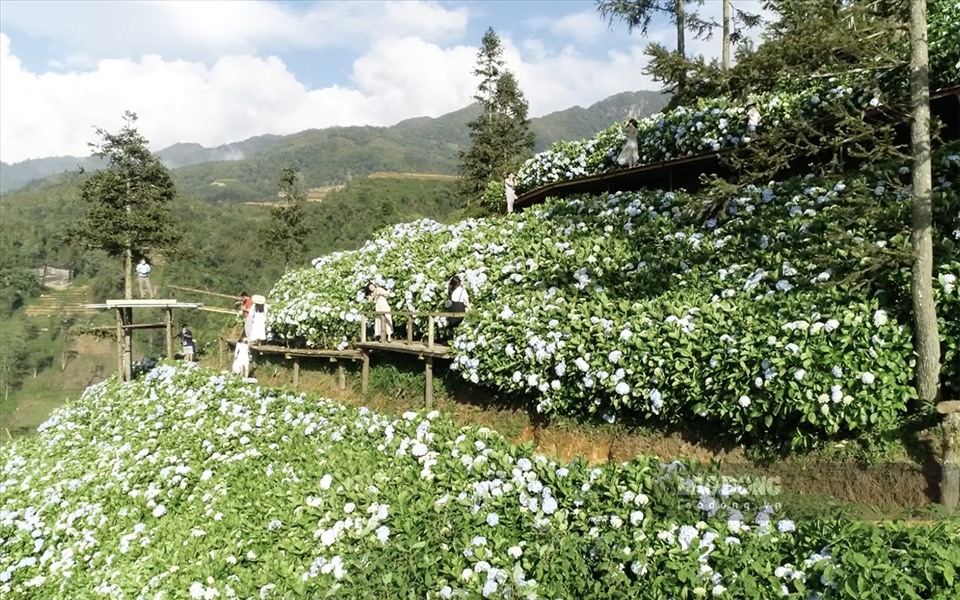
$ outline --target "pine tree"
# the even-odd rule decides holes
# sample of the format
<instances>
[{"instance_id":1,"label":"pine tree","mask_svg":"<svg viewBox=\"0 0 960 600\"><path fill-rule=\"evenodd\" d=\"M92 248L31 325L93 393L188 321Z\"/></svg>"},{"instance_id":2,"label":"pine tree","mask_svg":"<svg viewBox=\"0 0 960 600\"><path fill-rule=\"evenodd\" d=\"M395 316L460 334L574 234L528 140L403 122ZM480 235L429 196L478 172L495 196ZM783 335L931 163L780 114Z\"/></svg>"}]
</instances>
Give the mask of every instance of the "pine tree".
<instances>
[{"instance_id":1,"label":"pine tree","mask_svg":"<svg viewBox=\"0 0 960 600\"><path fill-rule=\"evenodd\" d=\"M680 60L686 59L686 32L691 31L697 39L709 39L717 23L702 19L697 12L687 10L689 5L700 6L705 0L596 0L596 7L601 16L611 24L616 20L625 21L628 27L628 32L639 31L642 36L646 36L653 17L659 14L668 16L676 26L677 38L675 57ZM688 75L683 69L676 73L676 93L684 94Z\"/></svg>"},{"instance_id":2,"label":"pine tree","mask_svg":"<svg viewBox=\"0 0 960 600\"><path fill-rule=\"evenodd\" d=\"M473 99L480 104L482 111L478 117L469 123L471 147L460 153L460 190L471 201L478 199L489 182L501 180L520 166L532 153L535 141L528 116L528 104L513 74L505 68L502 56L502 46L499 36L491 27L484 34L473 73L481 79Z\"/></svg>"},{"instance_id":3,"label":"pine tree","mask_svg":"<svg viewBox=\"0 0 960 600\"><path fill-rule=\"evenodd\" d=\"M80 184L80 198L89 205L84 215L67 233L67 239L88 249L102 249L109 255L124 258L125 298L132 298L133 254L146 254L148 250L163 249L170 250L177 247L181 238L177 223L172 214L172 203L176 195L175 184L167 168L149 151L147 141L134 126L138 115L127 110L124 117L125 124L119 133L114 134L97 127L96 132L102 141L90 144L93 155L106 161L107 167L94 173Z\"/></svg>"},{"instance_id":4,"label":"pine tree","mask_svg":"<svg viewBox=\"0 0 960 600\"><path fill-rule=\"evenodd\" d=\"M307 237L309 233L304 206L306 195L299 183L299 172L295 169L286 166L282 172L278 185L279 195L283 197L283 202L272 209L269 221L264 227L261 238L265 250L269 253L283 257L286 268L294 261L302 259L306 248Z\"/></svg>"}]
</instances>

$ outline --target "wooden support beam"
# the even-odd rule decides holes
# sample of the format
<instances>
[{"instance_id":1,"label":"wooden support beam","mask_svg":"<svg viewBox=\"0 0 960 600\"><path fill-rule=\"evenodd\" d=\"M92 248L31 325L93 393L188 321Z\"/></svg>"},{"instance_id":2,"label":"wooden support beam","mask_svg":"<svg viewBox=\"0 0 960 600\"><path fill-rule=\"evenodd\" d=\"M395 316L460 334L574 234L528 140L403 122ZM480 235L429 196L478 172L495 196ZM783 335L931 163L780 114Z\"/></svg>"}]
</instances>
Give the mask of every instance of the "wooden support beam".
<instances>
[{"instance_id":1,"label":"wooden support beam","mask_svg":"<svg viewBox=\"0 0 960 600\"><path fill-rule=\"evenodd\" d=\"M367 320L366 316L361 316L360 325L360 342L364 344L367 340L366 338L367 336Z\"/></svg>"},{"instance_id":2,"label":"wooden support beam","mask_svg":"<svg viewBox=\"0 0 960 600\"><path fill-rule=\"evenodd\" d=\"M218 366L222 369L224 361L224 356L226 352L226 341L221 337L218 343Z\"/></svg>"},{"instance_id":3,"label":"wooden support beam","mask_svg":"<svg viewBox=\"0 0 960 600\"><path fill-rule=\"evenodd\" d=\"M413 328L414 324L412 315L407 318L407 345L412 345L413 341Z\"/></svg>"},{"instance_id":4,"label":"wooden support beam","mask_svg":"<svg viewBox=\"0 0 960 600\"><path fill-rule=\"evenodd\" d=\"M300 363L299 357L293 357L293 383L294 389L298 389L299 385Z\"/></svg>"},{"instance_id":5,"label":"wooden support beam","mask_svg":"<svg viewBox=\"0 0 960 600\"><path fill-rule=\"evenodd\" d=\"M435 331L435 323L434 318L431 314L428 318L428 342L427 347L432 350L434 345Z\"/></svg>"},{"instance_id":6,"label":"wooden support beam","mask_svg":"<svg viewBox=\"0 0 960 600\"><path fill-rule=\"evenodd\" d=\"M425 358L425 405L427 410L431 410L433 405L433 357L429 356Z\"/></svg>"},{"instance_id":7,"label":"wooden support beam","mask_svg":"<svg viewBox=\"0 0 960 600\"><path fill-rule=\"evenodd\" d=\"M362 395L367 396L368 391L370 360L369 354L364 353L361 369L361 391Z\"/></svg>"},{"instance_id":8,"label":"wooden support beam","mask_svg":"<svg viewBox=\"0 0 960 600\"><path fill-rule=\"evenodd\" d=\"M174 346L173 319L173 309L168 307L166 310L166 342L167 358L172 361L175 356ZM222 364L222 358L221 360L221 366Z\"/></svg>"},{"instance_id":9,"label":"wooden support beam","mask_svg":"<svg viewBox=\"0 0 960 600\"><path fill-rule=\"evenodd\" d=\"M344 367L342 363L338 363L338 369L337 367L338 375L338 383L340 392L346 390L346 384L345 371Z\"/></svg>"},{"instance_id":10,"label":"wooden support beam","mask_svg":"<svg viewBox=\"0 0 960 600\"><path fill-rule=\"evenodd\" d=\"M124 371L124 337L122 308L116 308L116 331L118 360L118 375L123 379Z\"/></svg>"},{"instance_id":11,"label":"wooden support beam","mask_svg":"<svg viewBox=\"0 0 960 600\"><path fill-rule=\"evenodd\" d=\"M124 325L123 329L124 341L124 353L123 376L124 381L130 381L132 378L132 369L133 323L133 311L132 307L127 307L122 309L124 312Z\"/></svg>"}]
</instances>

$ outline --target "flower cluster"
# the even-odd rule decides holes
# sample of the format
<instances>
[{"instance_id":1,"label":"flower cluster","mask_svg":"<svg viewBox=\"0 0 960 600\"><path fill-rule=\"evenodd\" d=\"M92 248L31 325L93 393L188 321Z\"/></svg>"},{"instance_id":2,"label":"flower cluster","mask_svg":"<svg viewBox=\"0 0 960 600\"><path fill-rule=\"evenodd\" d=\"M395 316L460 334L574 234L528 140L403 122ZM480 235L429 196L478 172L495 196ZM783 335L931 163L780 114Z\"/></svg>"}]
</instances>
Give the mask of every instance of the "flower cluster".
<instances>
[{"instance_id":1,"label":"flower cluster","mask_svg":"<svg viewBox=\"0 0 960 600\"><path fill-rule=\"evenodd\" d=\"M557 462L516 447L488 429L463 428L435 413L407 413L395 419L314 397L260 388L211 370L162 365L137 381L122 384L115 379L89 388L80 399L57 411L37 435L0 449L0 597L84 600L88 598L388 598L413 589L425 598L612 598L717 597L856 598L867 586L880 597L950 595L960 563L956 533L944 527L884 527L789 519L773 507L773 489L696 470L689 465L641 457L626 464L592 468L581 461Z\"/></svg>"},{"instance_id":2,"label":"flower cluster","mask_svg":"<svg viewBox=\"0 0 960 600\"><path fill-rule=\"evenodd\" d=\"M810 446L822 440L879 435L897 428L913 392L910 363L912 348L904 224L910 222L905 190L889 185L890 177L861 176L842 181L804 177L763 187L747 186L720 204L715 198L658 191L607 194L553 202L505 219L471 220L449 226L423 221L393 227L358 250L316 259L315 268L288 273L272 291L274 331L292 345L339 345L357 339L362 305L355 291L369 278L392 290L395 309L443 310L445 281L456 272L462 275L474 307L452 340L453 366L467 380L525 394L541 412L616 418L626 413L659 424L682 423L725 430L742 439ZM960 230L960 201L956 184L960 170L956 147L939 154L936 162L937 214L937 292L947 357L956 356L960 338L958 275L960 252L951 232ZM865 215L859 207L878 202L886 211L882 218ZM944 362L947 385L956 381L956 360ZM424 328L424 323L406 323L397 315L398 327Z\"/></svg>"}]
</instances>

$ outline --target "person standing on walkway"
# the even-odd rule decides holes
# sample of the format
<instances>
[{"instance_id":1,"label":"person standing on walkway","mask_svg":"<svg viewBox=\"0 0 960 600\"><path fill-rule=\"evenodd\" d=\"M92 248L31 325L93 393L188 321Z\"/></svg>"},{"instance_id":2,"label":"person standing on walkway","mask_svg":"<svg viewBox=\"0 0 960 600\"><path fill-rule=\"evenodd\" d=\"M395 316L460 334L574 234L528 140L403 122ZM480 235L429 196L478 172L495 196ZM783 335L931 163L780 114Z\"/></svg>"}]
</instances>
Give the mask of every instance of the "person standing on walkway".
<instances>
[{"instance_id":1,"label":"person standing on walkway","mask_svg":"<svg viewBox=\"0 0 960 600\"><path fill-rule=\"evenodd\" d=\"M632 168L636 167L639 159L638 136L638 123L635 119L631 118L628 122L621 130L626 137L626 141L617 159L617 163L628 168Z\"/></svg>"},{"instance_id":2,"label":"person standing on walkway","mask_svg":"<svg viewBox=\"0 0 960 600\"><path fill-rule=\"evenodd\" d=\"M465 313L470 307L470 302L468 294L463 286L460 277L455 275L450 280L448 284L448 302L447 300L448 311L452 313ZM463 321L463 317L453 317L448 319L449 326L454 329Z\"/></svg>"},{"instance_id":3,"label":"person standing on walkway","mask_svg":"<svg viewBox=\"0 0 960 600\"><path fill-rule=\"evenodd\" d=\"M196 346L192 332L183 322L181 330L177 337L181 339L182 348L184 360L188 362L193 362Z\"/></svg>"},{"instance_id":4,"label":"person standing on walkway","mask_svg":"<svg viewBox=\"0 0 960 600\"><path fill-rule=\"evenodd\" d=\"M386 335L387 342L392 342L393 331L394 331L390 305L387 299L391 294L389 291L370 282L365 289L365 294L368 299L373 299L375 303L375 311L379 313L388 313L383 315L377 315L374 322L374 334L377 339L382 340L384 332ZM385 326L385 332L381 330Z\"/></svg>"},{"instance_id":5,"label":"person standing on walkway","mask_svg":"<svg viewBox=\"0 0 960 600\"><path fill-rule=\"evenodd\" d=\"M250 315L250 328L249 343L256 344L266 340L267 306L265 297L258 294L252 297L253 306Z\"/></svg>"},{"instance_id":6,"label":"person standing on walkway","mask_svg":"<svg viewBox=\"0 0 960 600\"><path fill-rule=\"evenodd\" d=\"M514 172L508 175L505 181L505 186L506 208L507 214L513 213L514 209L514 204L517 197L515 187L516 182Z\"/></svg>"},{"instance_id":7,"label":"person standing on walkway","mask_svg":"<svg viewBox=\"0 0 960 600\"><path fill-rule=\"evenodd\" d=\"M249 294L245 291L241 291L240 298L235 304L235 307L239 309L244 325L244 337L249 338L251 334L251 321L250 316L253 305L253 301Z\"/></svg>"},{"instance_id":8,"label":"person standing on walkway","mask_svg":"<svg viewBox=\"0 0 960 600\"><path fill-rule=\"evenodd\" d=\"M154 299L154 293L150 279L150 276L152 269L145 257L142 257L136 267L136 271L138 276L140 298L143 299L148 292L150 299Z\"/></svg>"},{"instance_id":9,"label":"person standing on walkway","mask_svg":"<svg viewBox=\"0 0 960 600\"><path fill-rule=\"evenodd\" d=\"M245 334L238 341L235 348L235 359L232 366L232 373L243 378L249 378L250 351Z\"/></svg>"}]
</instances>

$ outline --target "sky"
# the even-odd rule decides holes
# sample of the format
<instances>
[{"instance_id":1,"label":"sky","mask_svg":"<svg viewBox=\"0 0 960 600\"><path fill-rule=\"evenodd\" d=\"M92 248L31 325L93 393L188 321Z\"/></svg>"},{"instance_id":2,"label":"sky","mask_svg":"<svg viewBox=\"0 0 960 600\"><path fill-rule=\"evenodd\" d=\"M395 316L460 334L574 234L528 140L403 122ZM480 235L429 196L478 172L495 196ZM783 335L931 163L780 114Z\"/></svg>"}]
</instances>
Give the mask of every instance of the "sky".
<instances>
[{"instance_id":1,"label":"sky","mask_svg":"<svg viewBox=\"0 0 960 600\"><path fill-rule=\"evenodd\" d=\"M215 146L263 134L286 134L338 125L390 125L417 116L439 116L468 105L478 82L471 73L482 34L490 26L502 37L506 67L515 73L535 117L576 105L587 106L617 92L660 88L642 73L647 60L642 51L651 40L673 47L676 28L665 19L655 19L645 38L618 22L611 26L598 15L593 0L377 1L211 1L195 0L67 2L0 0L0 160L8 163L49 156L89 154L88 143L97 141L95 126L116 132L127 109L138 114L137 126L155 152L179 141ZM688 52L719 56L719 34L711 40L687 42ZM706 0L700 14L719 20L721 1ZM737 0L738 9L756 10L756 0Z\"/></svg>"}]
</instances>

